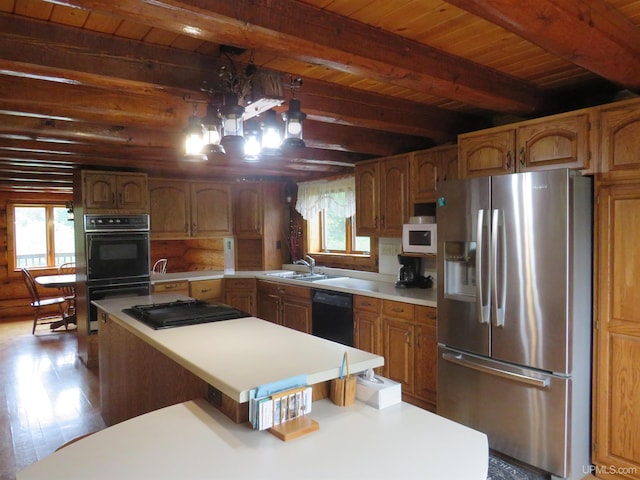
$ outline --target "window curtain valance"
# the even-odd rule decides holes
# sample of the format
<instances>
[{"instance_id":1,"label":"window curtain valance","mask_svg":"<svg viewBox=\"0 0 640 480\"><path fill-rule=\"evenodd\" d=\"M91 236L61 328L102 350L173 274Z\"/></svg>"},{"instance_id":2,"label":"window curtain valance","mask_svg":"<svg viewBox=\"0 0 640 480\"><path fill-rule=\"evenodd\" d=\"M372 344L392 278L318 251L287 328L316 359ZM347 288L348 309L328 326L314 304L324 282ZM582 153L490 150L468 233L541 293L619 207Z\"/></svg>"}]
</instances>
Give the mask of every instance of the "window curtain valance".
<instances>
[{"instance_id":1,"label":"window curtain valance","mask_svg":"<svg viewBox=\"0 0 640 480\"><path fill-rule=\"evenodd\" d=\"M350 176L332 180L320 180L298 183L298 192L296 205L296 209L302 216L306 220L314 219L321 210L326 209L346 218L355 215L355 176ZM343 193L345 195L334 195Z\"/></svg>"}]
</instances>

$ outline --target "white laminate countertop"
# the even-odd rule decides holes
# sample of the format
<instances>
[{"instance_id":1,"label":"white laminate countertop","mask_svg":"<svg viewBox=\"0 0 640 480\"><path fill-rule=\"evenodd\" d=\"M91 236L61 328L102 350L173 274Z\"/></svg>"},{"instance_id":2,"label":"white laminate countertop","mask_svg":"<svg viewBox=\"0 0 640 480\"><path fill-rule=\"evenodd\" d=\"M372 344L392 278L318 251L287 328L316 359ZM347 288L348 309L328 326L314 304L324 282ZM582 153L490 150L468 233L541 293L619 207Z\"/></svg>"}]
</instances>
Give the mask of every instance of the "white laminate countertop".
<instances>
[{"instance_id":1,"label":"white laminate countertop","mask_svg":"<svg viewBox=\"0 0 640 480\"><path fill-rule=\"evenodd\" d=\"M248 402L249 390L264 384L300 375L307 375L307 384L315 384L339 377L343 354L348 351L350 371L355 373L384 365L383 357L304 333L253 317L165 329L155 330L121 311L131 306L158 303L190 298L180 294L156 294L148 296L113 298L92 302L121 326L166 355L191 372L239 403Z\"/></svg>"},{"instance_id":2,"label":"white laminate countertop","mask_svg":"<svg viewBox=\"0 0 640 480\"><path fill-rule=\"evenodd\" d=\"M233 273L225 273L221 271L205 271L183 272L163 274L151 274L151 283L171 281L191 281L230 278L251 278L298 285L318 289L322 289L367 296L431 307L437 307L437 296L436 289L406 288L396 288L394 282L375 280L375 274L352 272L343 275L344 270L322 268L323 272L339 277L330 279L312 282L278 277L269 275L269 273L282 272L286 270L260 271L237 271ZM350 275L361 275L356 277Z\"/></svg>"},{"instance_id":3,"label":"white laminate countertop","mask_svg":"<svg viewBox=\"0 0 640 480\"><path fill-rule=\"evenodd\" d=\"M353 480L357 479L448 480L486 480L488 468L488 444L486 435L403 402L379 411L359 401L348 407L337 407L328 400L314 402L310 416L320 424L319 430L284 443L268 432L252 430L247 423L237 425L202 399L175 405L122 422L74 443L19 472L16 480L43 480L47 479L86 480L140 479L171 480L182 478L193 480L259 480L268 479L291 480Z\"/></svg>"}]
</instances>

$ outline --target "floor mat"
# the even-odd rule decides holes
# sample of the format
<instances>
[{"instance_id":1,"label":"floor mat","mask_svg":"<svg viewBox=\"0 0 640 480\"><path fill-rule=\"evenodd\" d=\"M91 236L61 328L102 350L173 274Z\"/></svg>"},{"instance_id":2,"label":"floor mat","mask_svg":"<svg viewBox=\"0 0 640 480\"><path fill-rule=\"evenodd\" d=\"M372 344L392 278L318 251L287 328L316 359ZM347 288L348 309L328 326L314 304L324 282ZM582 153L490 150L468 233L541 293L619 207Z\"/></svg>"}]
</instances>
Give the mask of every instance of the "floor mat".
<instances>
[{"instance_id":1,"label":"floor mat","mask_svg":"<svg viewBox=\"0 0 640 480\"><path fill-rule=\"evenodd\" d=\"M547 480L549 477L526 469L508 462L501 458L491 455L489 457L489 467L487 480Z\"/></svg>"}]
</instances>

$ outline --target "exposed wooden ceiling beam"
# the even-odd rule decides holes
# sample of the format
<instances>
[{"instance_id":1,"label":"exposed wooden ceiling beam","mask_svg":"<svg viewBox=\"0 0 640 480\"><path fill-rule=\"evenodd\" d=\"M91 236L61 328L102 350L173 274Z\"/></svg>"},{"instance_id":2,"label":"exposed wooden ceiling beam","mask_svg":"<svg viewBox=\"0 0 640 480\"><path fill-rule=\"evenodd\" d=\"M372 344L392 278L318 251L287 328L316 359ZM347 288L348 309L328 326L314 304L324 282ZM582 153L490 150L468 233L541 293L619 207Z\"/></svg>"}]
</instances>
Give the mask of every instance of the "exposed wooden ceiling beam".
<instances>
[{"instance_id":1,"label":"exposed wooden ceiling beam","mask_svg":"<svg viewBox=\"0 0 640 480\"><path fill-rule=\"evenodd\" d=\"M520 0L516 2L500 0L447 0L449 3L512 31L552 53L601 76L628 89L640 91L640 30L602 0Z\"/></svg>"},{"instance_id":2,"label":"exposed wooden ceiling beam","mask_svg":"<svg viewBox=\"0 0 640 480\"><path fill-rule=\"evenodd\" d=\"M102 166L145 169L158 167L165 171L178 170L196 163L184 161L180 156L177 148L162 148L127 146L118 145L111 147L104 145L72 143L61 143L11 138L5 138L0 146L0 159L6 163L12 161L18 165L24 162L52 162L82 166ZM277 155L263 156L258 162L228 155L212 157L203 164L230 169L250 166L253 171L272 172L276 167L284 171L290 170L292 175L296 172L320 173L325 172L343 173L352 169L355 162L370 158L371 155L312 148L302 148L283 151Z\"/></svg>"},{"instance_id":3,"label":"exposed wooden ceiling beam","mask_svg":"<svg viewBox=\"0 0 640 480\"><path fill-rule=\"evenodd\" d=\"M540 91L526 83L469 61L449 55L442 51L293 0L236 0L232 2L224 0L156 0L152 2L133 0L115 3L110 0L55 0L65 5L94 10L184 34L186 26L199 33L193 35L217 43L222 43L248 48L275 51L306 62L321 63L335 69L447 98L451 98L482 108L512 113L530 114L540 107L544 99Z\"/></svg>"},{"instance_id":4,"label":"exposed wooden ceiling beam","mask_svg":"<svg viewBox=\"0 0 640 480\"><path fill-rule=\"evenodd\" d=\"M198 90L203 83L217 77L220 59L190 52L176 53L170 49L148 45L128 40L60 26L45 22L16 18L12 15L0 14L0 69L7 73L35 78L44 78L61 83L79 84L79 86L112 88L117 86L130 92L141 92L147 95L155 89L183 98L187 94L195 100L204 101L208 97ZM396 99L306 78L299 96L307 101L318 119L364 127L432 138L439 143L450 141L458 131L467 131L474 120L472 116L458 114L439 108ZM47 45L45 56L42 50L43 43ZM183 122L189 116L183 113Z\"/></svg>"}]
</instances>

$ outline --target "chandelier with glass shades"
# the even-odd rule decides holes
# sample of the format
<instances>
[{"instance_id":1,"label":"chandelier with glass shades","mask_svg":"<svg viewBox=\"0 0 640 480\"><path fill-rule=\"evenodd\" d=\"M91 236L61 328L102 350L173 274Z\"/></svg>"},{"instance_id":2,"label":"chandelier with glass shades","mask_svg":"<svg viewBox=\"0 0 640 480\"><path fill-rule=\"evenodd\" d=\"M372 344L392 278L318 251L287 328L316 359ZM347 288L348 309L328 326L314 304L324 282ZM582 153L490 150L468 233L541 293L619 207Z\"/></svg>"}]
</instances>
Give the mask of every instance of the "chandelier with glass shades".
<instances>
[{"instance_id":1,"label":"chandelier with glass shades","mask_svg":"<svg viewBox=\"0 0 640 480\"><path fill-rule=\"evenodd\" d=\"M288 87L292 93L287 110L281 114L284 124L284 135L276 112L272 107L284 103L281 99L261 99L261 106L252 108L252 114L259 108L266 109L246 122L244 104L254 106L251 102L255 100L252 96L258 72L252 58L243 71L238 72L231 56L243 51L232 47L221 47L221 52L228 59L230 67L220 66L218 82L216 86L202 85L201 90L209 95L205 117L197 117L197 104L204 102L184 99L193 103L193 114L189 117L185 135L183 158L189 161L206 161L219 156L239 157L246 161L259 161L263 156L276 155L289 148L305 148L302 125L307 115L301 111L300 99L295 98L295 91L302 86L302 78L294 78L280 87Z\"/></svg>"}]
</instances>

